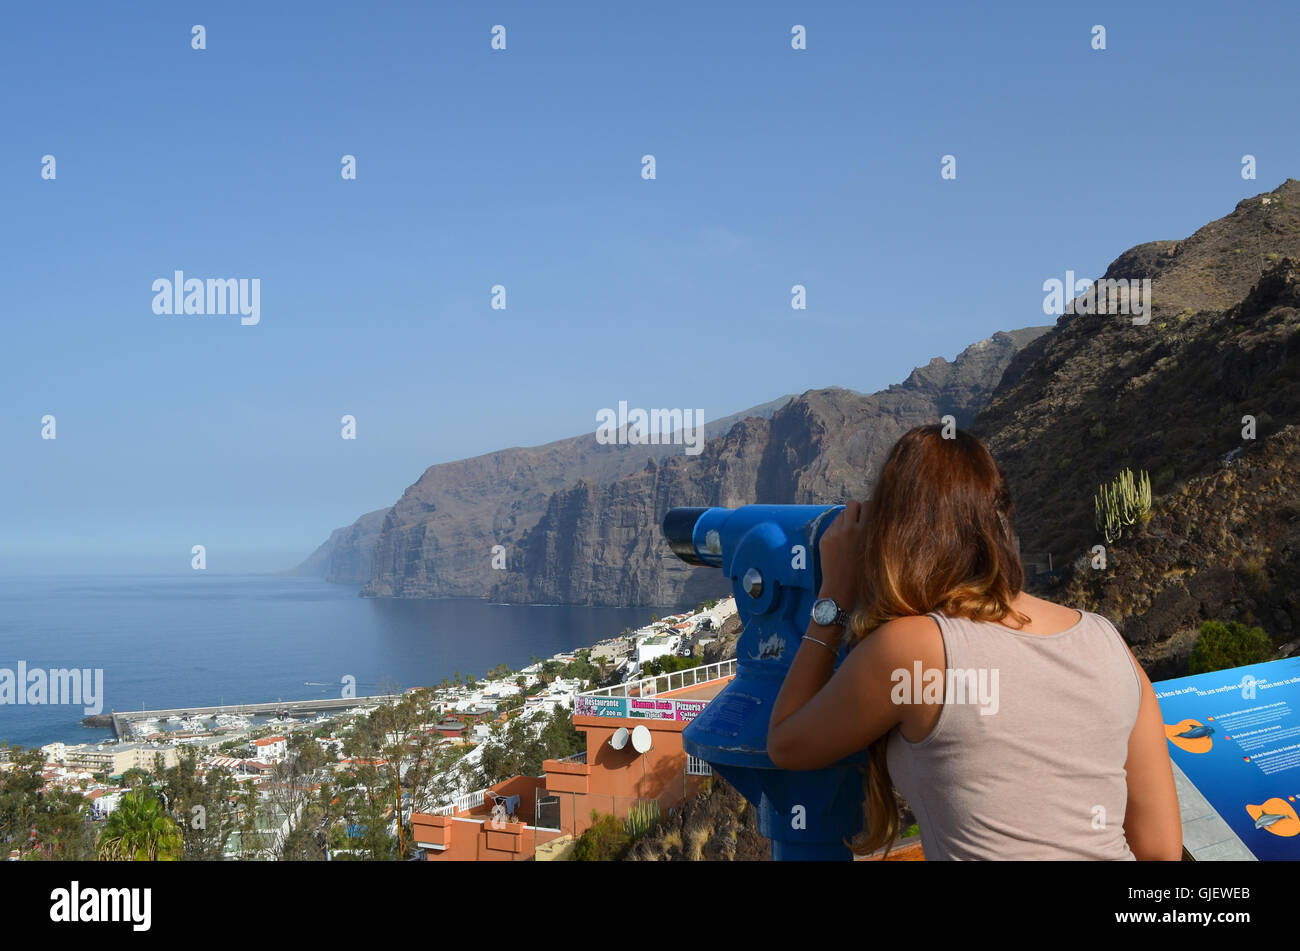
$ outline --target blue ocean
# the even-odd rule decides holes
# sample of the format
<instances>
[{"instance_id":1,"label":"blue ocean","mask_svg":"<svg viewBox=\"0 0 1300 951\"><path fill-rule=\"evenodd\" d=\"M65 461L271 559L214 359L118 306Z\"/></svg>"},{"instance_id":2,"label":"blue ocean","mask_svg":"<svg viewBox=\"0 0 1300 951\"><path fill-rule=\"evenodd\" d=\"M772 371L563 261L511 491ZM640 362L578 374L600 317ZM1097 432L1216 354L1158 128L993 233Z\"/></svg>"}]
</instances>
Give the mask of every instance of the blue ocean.
<instances>
[{"instance_id":1,"label":"blue ocean","mask_svg":"<svg viewBox=\"0 0 1300 951\"><path fill-rule=\"evenodd\" d=\"M103 668L103 712L338 697L345 677L355 678L357 697L436 683L457 673L480 676L501 662L515 669L528 665L530 656L547 657L639 626L670 608L605 608L502 605L476 599L384 600L359 598L357 587L334 585L315 578L193 574L180 576L0 577L0 668L16 670L22 660L28 669ZM93 741L111 735L111 731L81 727L82 706L18 705L1 703L0 740L22 746Z\"/></svg>"}]
</instances>

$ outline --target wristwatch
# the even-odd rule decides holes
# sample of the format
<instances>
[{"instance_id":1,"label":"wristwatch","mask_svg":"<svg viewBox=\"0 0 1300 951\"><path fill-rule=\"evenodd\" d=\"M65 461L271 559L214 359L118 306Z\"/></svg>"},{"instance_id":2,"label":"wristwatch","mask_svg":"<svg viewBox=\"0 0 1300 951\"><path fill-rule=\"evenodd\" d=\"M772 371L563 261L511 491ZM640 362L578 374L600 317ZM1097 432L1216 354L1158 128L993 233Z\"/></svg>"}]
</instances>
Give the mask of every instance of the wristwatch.
<instances>
[{"instance_id":1,"label":"wristwatch","mask_svg":"<svg viewBox=\"0 0 1300 951\"><path fill-rule=\"evenodd\" d=\"M821 598L816 601L812 609L811 616L813 621L822 626L835 626L846 627L850 619L849 613L840 608L832 598Z\"/></svg>"}]
</instances>

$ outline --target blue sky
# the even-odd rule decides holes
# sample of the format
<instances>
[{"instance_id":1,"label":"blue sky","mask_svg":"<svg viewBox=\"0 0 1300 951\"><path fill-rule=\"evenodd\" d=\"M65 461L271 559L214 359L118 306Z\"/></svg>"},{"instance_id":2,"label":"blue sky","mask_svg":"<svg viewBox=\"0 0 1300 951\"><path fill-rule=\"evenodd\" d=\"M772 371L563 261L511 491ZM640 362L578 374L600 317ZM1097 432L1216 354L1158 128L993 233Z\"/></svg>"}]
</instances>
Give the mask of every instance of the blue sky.
<instances>
[{"instance_id":1,"label":"blue sky","mask_svg":"<svg viewBox=\"0 0 1300 951\"><path fill-rule=\"evenodd\" d=\"M1132 244L1182 236L1297 172L1300 130L1293 121L1295 8L1287 4L1111 3L1022 5L799 3L369 4L335 12L320 4L33 4L7 11L0 44L0 198L6 303L0 350L0 572L188 571L190 545L206 544L209 571L270 571L297 563L334 528L392 502L432 463L593 431L601 407L699 407L712 419L789 392L834 385L872 392L995 331L1044 323L1042 282L1069 269L1093 278ZM261 321L154 315L152 282L180 268L190 277L260 278ZM791 310L790 287L807 286L808 310ZM342 415L357 417L357 441L339 438ZM808 49L790 49L791 25L807 27ZM940 180L942 155L956 155L957 179ZM39 438L44 414L57 417L57 441ZM1107 50L1090 49L1092 25L1107 27ZM1257 156L1258 181L1240 177L1245 153ZM493 284L507 287L507 310L489 307ZM507 50L489 49L493 25L506 26ZM357 180L340 178L342 155L356 155ZM205 25L207 49L191 50L191 25ZM643 154L656 156L656 181L641 179ZM43 155L56 156L57 179L41 179Z\"/></svg>"}]
</instances>

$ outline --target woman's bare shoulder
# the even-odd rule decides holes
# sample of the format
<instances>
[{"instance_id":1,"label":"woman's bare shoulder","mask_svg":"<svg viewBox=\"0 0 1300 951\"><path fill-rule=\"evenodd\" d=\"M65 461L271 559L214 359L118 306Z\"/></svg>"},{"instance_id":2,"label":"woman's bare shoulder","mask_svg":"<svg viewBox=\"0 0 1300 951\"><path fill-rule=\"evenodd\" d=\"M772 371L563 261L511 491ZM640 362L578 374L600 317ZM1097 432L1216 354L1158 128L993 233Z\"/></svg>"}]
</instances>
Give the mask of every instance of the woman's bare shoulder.
<instances>
[{"instance_id":1,"label":"woman's bare shoulder","mask_svg":"<svg viewBox=\"0 0 1300 951\"><path fill-rule=\"evenodd\" d=\"M882 624L864 639L867 644L875 640L872 649L894 662L902 664L919 660L926 666L943 666L945 656L941 632L936 621L927 615L916 615L893 619Z\"/></svg>"}]
</instances>

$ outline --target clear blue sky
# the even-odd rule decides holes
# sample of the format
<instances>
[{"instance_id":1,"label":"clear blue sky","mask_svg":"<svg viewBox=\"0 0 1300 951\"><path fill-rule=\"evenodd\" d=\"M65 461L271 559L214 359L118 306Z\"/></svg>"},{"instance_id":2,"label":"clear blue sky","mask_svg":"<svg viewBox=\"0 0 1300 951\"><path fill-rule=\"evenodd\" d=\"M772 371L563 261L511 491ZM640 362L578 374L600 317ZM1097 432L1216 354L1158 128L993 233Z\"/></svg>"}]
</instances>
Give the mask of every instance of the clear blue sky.
<instances>
[{"instance_id":1,"label":"clear blue sky","mask_svg":"<svg viewBox=\"0 0 1300 951\"><path fill-rule=\"evenodd\" d=\"M1294 3L1026 4L693 3L297 4L27 4L6 9L0 42L0 198L5 301L0 392L0 571L187 571L191 544L207 545L209 571L269 571L295 564L334 528L392 502L432 463L594 431L601 407L694 407L713 419L785 393L835 385L871 392L998 330L1044 323L1042 282L1069 269L1093 278L1132 244L1183 235L1298 172ZM152 282L179 268L191 277L259 277L262 322L154 315ZM791 25L807 26L808 50L790 49ZM940 180L941 155L957 156L957 180ZM357 416L358 440L339 438L342 415ZM808 310L790 309L794 283L807 285ZM1258 181L1241 179L1244 153L1258 157ZM40 418L56 415L58 440L40 439ZM491 310L489 291L505 284L509 309ZM342 155L357 156L357 180L340 179ZM191 50L191 25L206 26L207 50ZM1090 49L1092 25L1107 27L1107 50ZM640 178L644 153L657 157L657 181ZM506 26L507 50L490 50L490 29ZM44 154L56 156L57 179L41 180Z\"/></svg>"}]
</instances>

